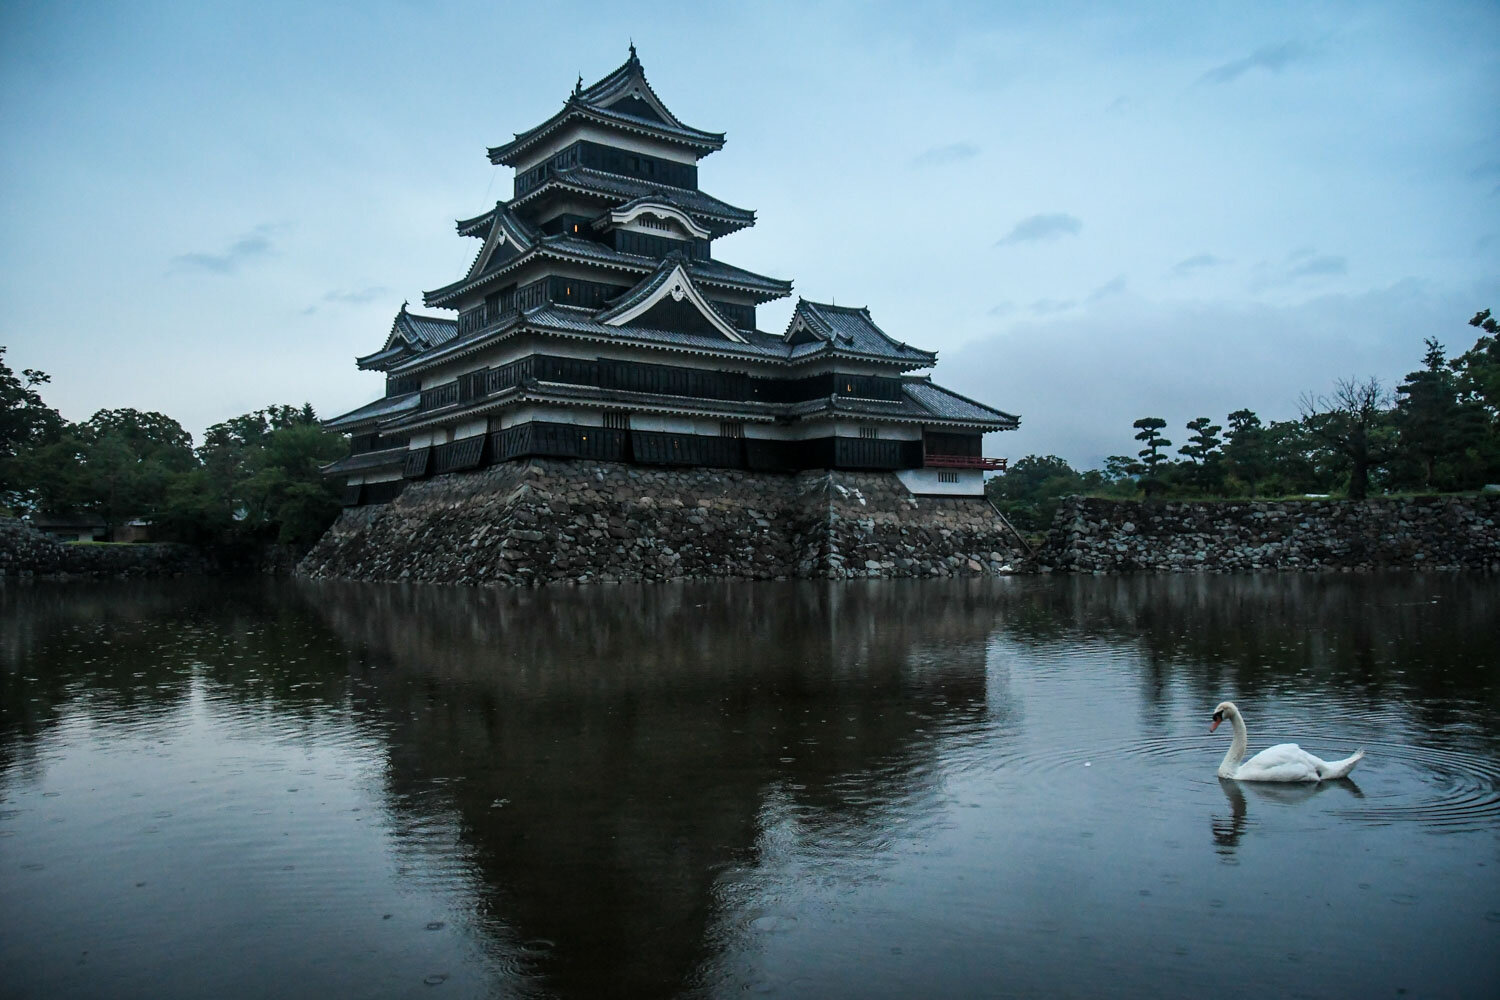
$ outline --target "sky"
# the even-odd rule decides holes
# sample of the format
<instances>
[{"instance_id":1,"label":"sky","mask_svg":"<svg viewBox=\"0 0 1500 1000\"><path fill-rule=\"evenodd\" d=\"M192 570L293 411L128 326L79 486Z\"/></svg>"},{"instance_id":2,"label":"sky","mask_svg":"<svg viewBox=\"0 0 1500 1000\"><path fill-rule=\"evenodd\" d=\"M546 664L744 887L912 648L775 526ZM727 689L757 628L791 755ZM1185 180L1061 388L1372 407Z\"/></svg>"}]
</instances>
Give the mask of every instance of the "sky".
<instances>
[{"instance_id":1,"label":"sky","mask_svg":"<svg viewBox=\"0 0 1500 1000\"><path fill-rule=\"evenodd\" d=\"M1500 4L1476 3L582 3L71 3L9 0L0 13L0 274L7 364L49 372L44 398L74 421L108 406L164 411L192 432L267 404L308 402L329 417L381 395L382 376L355 370L354 357L379 349L401 304L461 277L478 246L452 228L510 194L511 169L490 165L484 151L556 112L581 74L586 85L621 64L633 39L655 91L690 126L727 133L727 146L699 163L703 190L758 213L758 225L715 243L717 258L796 283L794 298L760 307L760 328L781 332L797 296L865 307L892 337L940 352L935 381L1022 418L1021 429L987 438L986 455L1058 454L1081 468L1134 449L1132 420L1162 416L1181 438L1186 420L1250 407L1267 420L1295 417L1299 397L1346 377L1377 376L1391 386L1420 364L1427 336L1458 353L1474 343L1468 317L1500 301Z\"/></svg>"}]
</instances>

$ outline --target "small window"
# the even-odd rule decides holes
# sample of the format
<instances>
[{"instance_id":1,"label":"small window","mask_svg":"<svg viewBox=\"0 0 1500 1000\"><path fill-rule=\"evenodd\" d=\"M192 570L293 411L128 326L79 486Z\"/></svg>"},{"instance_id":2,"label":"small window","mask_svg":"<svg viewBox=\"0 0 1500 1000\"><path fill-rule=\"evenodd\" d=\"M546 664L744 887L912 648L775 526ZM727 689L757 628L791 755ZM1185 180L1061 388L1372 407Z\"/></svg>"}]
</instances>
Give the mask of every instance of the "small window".
<instances>
[{"instance_id":1,"label":"small window","mask_svg":"<svg viewBox=\"0 0 1500 1000\"><path fill-rule=\"evenodd\" d=\"M630 418L628 413L605 412L603 420L605 429L628 430Z\"/></svg>"},{"instance_id":2,"label":"small window","mask_svg":"<svg viewBox=\"0 0 1500 1000\"><path fill-rule=\"evenodd\" d=\"M942 483L951 483L955 484L959 482L959 475L957 471L938 471L938 481Z\"/></svg>"},{"instance_id":3,"label":"small window","mask_svg":"<svg viewBox=\"0 0 1500 1000\"><path fill-rule=\"evenodd\" d=\"M726 438L733 438L738 439L744 437L744 426L743 422L737 421L727 421L721 422L720 429L720 436Z\"/></svg>"},{"instance_id":4,"label":"small window","mask_svg":"<svg viewBox=\"0 0 1500 1000\"><path fill-rule=\"evenodd\" d=\"M859 431L861 439L878 439L879 435L877 426L860 426Z\"/></svg>"}]
</instances>

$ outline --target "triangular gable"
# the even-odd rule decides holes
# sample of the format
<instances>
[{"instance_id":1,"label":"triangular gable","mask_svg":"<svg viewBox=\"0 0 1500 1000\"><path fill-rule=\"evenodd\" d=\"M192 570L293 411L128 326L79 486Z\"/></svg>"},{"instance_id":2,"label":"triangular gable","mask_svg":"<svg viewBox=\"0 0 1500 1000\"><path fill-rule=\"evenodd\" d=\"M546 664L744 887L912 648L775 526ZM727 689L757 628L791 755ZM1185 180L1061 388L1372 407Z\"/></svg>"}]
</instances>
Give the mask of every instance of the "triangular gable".
<instances>
[{"instance_id":1,"label":"triangular gable","mask_svg":"<svg viewBox=\"0 0 1500 1000\"><path fill-rule=\"evenodd\" d=\"M788 344L795 345L818 342L829 342L833 336L833 330L806 299L799 299L783 338Z\"/></svg>"},{"instance_id":2,"label":"triangular gable","mask_svg":"<svg viewBox=\"0 0 1500 1000\"><path fill-rule=\"evenodd\" d=\"M464 280L471 280L496 265L513 258L531 247L535 243L530 233L505 209L497 208L495 218L485 242L470 268Z\"/></svg>"},{"instance_id":3,"label":"triangular gable","mask_svg":"<svg viewBox=\"0 0 1500 1000\"><path fill-rule=\"evenodd\" d=\"M647 318L659 305L675 319L681 317L684 303L701 317L706 327L737 343L747 343L746 339L713 307L693 282L681 258L668 258L656 272L623 296L617 304L597 315L599 322L611 326L624 326L633 324L648 325Z\"/></svg>"},{"instance_id":4,"label":"triangular gable","mask_svg":"<svg viewBox=\"0 0 1500 1000\"><path fill-rule=\"evenodd\" d=\"M635 47L631 45L628 61L588 88L580 89L575 95L575 99L584 105L601 110L609 110L681 128L687 127L669 111L647 82L642 65L636 53Z\"/></svg>"}]
</instances>

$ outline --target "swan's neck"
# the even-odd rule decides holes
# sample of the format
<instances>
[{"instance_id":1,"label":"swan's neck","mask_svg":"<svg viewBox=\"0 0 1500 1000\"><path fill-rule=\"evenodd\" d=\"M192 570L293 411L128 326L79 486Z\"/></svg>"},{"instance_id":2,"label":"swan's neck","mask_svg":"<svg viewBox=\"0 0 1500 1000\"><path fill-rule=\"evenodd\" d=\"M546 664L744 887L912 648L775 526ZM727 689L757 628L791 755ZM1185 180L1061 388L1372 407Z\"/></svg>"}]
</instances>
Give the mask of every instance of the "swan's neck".
<instances>
[{"instance_id":1,"label":"swan's neck","mask_svg":"<svg viewBox=\"0 0 1500 1000\"><path fill-rule=\"evenodd\" d=\"M1237 711L1226 712L1233 729L1233 738L1230 746L1220 766L1218 773L1221 777L1233 777L1246 752L1248 745L1248 733L1242 718Z\"/></svg>"}]
</instances>

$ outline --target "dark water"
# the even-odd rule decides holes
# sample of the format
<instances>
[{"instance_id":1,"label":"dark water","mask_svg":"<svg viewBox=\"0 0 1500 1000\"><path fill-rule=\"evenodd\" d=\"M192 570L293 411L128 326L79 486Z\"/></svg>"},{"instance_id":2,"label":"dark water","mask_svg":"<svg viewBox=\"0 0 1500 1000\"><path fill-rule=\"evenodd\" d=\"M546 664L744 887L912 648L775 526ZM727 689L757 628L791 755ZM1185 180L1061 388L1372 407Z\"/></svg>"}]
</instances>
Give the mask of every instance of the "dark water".
<instances>
[{"instance_id":1,"label":"dark water","mask_svg":"<svg viewBox=\"0 0 1500 1000\"><path fill-rule=\"evenodd\" d=\"M588 588L519 593L251 583L0 588L0 994L28 997L741 996L1494 996L1500 962L1500 580L1449 576L1285 576ZM1290 739L1327 758L1367 748L1353 781L1296 789L1222 783L1214 775L1229 736L1205 732L1215 702L1237 699L1257 747Z\"/></svg>"}]
</instances>

